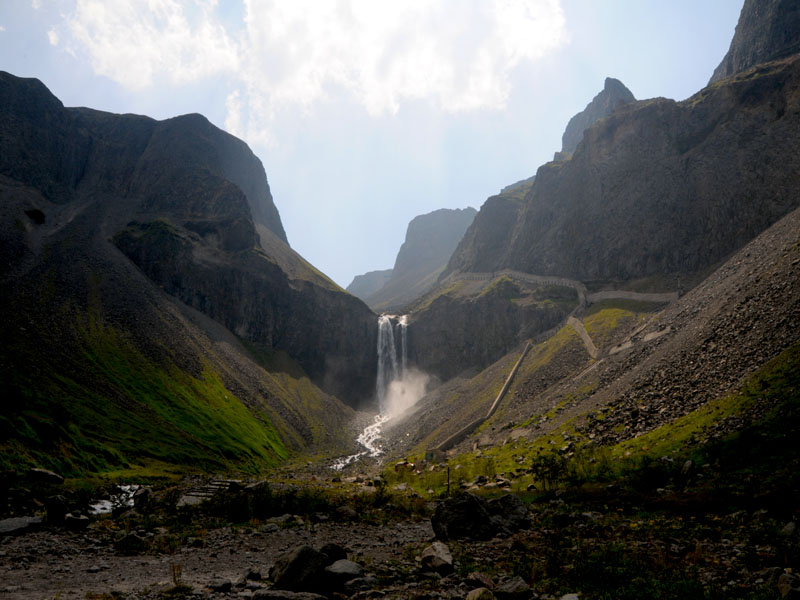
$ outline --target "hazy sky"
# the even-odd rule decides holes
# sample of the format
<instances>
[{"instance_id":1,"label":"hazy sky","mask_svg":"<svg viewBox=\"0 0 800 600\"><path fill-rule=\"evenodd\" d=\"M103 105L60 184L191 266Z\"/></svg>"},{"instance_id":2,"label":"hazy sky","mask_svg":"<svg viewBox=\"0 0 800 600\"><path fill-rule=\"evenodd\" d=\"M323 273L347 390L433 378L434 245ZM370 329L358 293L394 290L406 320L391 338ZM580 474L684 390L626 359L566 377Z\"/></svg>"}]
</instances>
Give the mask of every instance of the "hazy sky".
<instances>
[{"instance_id":1,"label":"hazy sky","mask_svg":"<svg viewBox=\"0 0 800 600\"><path fill-rule=\"evenodd\" d=\"M107 0L0 0L0 68L19 76L39 78L67 106L87 106L108 111L146 114L161 119L191 112L201 112L215 124L244 139L262 160L291 246L344 287L358 273L391 267L412 217L441 208L479 207L503 186L530 176L559 149L566 122L599 92L607 75L620 79L639 99L657 96L684 99L703 87L727 50L743 0Z\"/></svg>"}]
</instances>

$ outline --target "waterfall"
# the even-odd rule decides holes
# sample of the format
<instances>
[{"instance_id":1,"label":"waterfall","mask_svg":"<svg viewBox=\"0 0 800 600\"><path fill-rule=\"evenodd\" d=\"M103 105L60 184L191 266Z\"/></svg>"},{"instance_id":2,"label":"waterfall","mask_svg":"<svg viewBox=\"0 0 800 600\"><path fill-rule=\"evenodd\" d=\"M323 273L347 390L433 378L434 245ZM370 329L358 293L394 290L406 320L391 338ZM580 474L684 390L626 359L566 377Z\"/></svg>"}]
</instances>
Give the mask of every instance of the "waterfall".
<instances>
[{"instance_id":1,"label":"waterfall","mask_svg":"<svg viewBox=\"0 0 800 600\"><path fill-rule=\"evenodd\" d=\"M401 337L401 378L404 380L407 376L407 315L402 315L398 321L400 327Z\"/></svg>"},{"instance_id":2,"label":"waterfall","mask_svg":"<svg viewBox=\"0 0 800 600\"><path fill-rule=\"evenodd\" d=\"M377 402L380 414L386 414L386 397L390 383L398 378L398 372L397 355L394 334L394 329L391 315L380 315L378 323L379 327L378 334L378 345L377 349L378 367L376 387Z\"/></svg>"},{"instance_id":3,"label":"waterfall","mask_svg":"<svg viewBox=\"0 0 800 600\"><path fill-rule=\"evenodd\" d=\"M390 408L387 404L387 396L392 382L404 382L408 375L407 342L407 331L408 319L405 314L399 317L384 314L379 317L378 326L378 341L377 350L378 368L376 386L376 397L380 415L387 415ZM397 338L399 338L400 354L398 359ZM396 338L395 328L399 328L399 334Z\"/></svg>"}]
</instances>

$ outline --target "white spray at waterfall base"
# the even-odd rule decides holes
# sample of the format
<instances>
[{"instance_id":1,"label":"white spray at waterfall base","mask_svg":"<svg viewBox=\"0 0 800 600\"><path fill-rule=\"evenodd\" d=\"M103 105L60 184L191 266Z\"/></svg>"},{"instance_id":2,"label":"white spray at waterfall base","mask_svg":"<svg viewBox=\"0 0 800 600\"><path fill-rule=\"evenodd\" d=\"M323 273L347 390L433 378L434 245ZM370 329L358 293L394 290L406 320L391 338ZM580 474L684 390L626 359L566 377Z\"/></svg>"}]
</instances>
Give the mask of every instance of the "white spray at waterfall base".
<instances>
[{"instance_id":1,"label":"white spray at waterfall base","mask_svg":"<svg viewBox=\"0 0 800 600\"><path fill-rule=\"evenodd\" d=\"M356 440L365 450L336 460L331 467L337 471L365 456L376 458L383 453L379 444L382 432L382 426L391 419L400 417L425 395L429 376L418 369L408 366L408 336L407 332L408 322L407 316L381 315L378 322L376 397L379 412L374 421L363 430ZM400 356L398 360L398 336L400 348ZM399 328L399 335L395 336L395 328Z\"/></svg>"}]
</instances>

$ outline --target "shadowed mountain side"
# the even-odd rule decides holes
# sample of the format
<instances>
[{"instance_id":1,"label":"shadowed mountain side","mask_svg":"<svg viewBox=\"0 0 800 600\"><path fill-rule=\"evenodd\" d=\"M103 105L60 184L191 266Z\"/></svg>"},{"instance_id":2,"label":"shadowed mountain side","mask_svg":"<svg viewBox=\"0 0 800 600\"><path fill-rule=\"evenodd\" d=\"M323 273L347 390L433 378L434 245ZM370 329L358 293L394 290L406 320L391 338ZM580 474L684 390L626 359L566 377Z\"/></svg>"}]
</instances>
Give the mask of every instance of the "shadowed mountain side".
<instances>
[{"instance_id":1,"label":"shadowed mountain side","mask_svg":"<svg viewBox=\"0 0 800 600\"><path fill-rule=\"evenodd\" d=\"M782 58L800 52L800 5L794 0L745 0L729 50L711 77L709 85L748 69L758 64Z\"/></svg>"},{"instance_id":2,"label":"shadowed mountain side","mask_svg":"<svg viewBox=\"0 0 800 600\"><path fill-rule=\"evenodd\" d=\"M479 214L472 229L490 226L492 232L469 231L451 260L448 271L495 271L507 268L542 275L555 275L586 281L602 279L625 280L676 273L698 273L719 262L800 203L797 185L800 162L800 59L789 59L762 66L710 87L681 103L659 98L630 104L588 129L571 160L543 165L511 230Z\"/></svg>"},{"instance_id":3,"label":"shadowed mountain side","mask_svg":"<svg viewBox=\"0 0 800 600\"><path fill-rule=\"evenodd\" d=\"M259 352L285 353L318 383L352 405L372 401L375 366L375 317L363 303L342 291L285 245L282 230L269 220L277 216L260 162L243 143L217 129L197 114L157 122L146 117L105 113L84 109L65 109L39 81L0 75L0 141L5 149L0 158L0 174L41 191L43 204L29 207L42 213L42 224L30 240L40 249L27 255L24 264L13 264L14 276L53 260L53 250L46 250L57 235L71 241L58 250L69 256L95 235L102 239L91 248L102 260L113 261L121 249L157 285L230 329ZM12 217L2 234L11 240L14 220L28 220L23 213ZM25 253L15 240L6 252ZM81 221L81 235L75 232Z\"/></svg>"},{"instance_id":4,"label":"shadowed mountain side","mask_svg":"<svg viewBox=\"0 0 800 600\"><path fill-rule=\"evenodd\" d=\"M422 295L433 287L454 250L477 213L475 209L469 207L464 209L441 209L413 218L408 226L405 239L397 255L390 279L379 289L366 299L368 305L378 312L398 310Z\"/></svg>"},{"instance_id":5,"label":"shadowed mountain side","mask_svg":"<svg viewBox=\"0 0 800 600\"><path fill-rule=\"evenodd\" d=\"M85 204L82 210L49 202L38 191L1 177L0 225L4 234L0 240L2 261L0 310L11 318L4 319L1 328L0 379L3 383L4 401L0 421L3 469L34 465L54 468L66 475L124 469L157 471L174 465L212 471L261 471L300 451L338 451L349 448L348 424L353 411L312 384L298 366L267 372L251 359L238 338L216 322L178 302L158 288L136 266L109 244L97 226L97 218L113 207L101 201Z\"/></svg>"}]
</instances>

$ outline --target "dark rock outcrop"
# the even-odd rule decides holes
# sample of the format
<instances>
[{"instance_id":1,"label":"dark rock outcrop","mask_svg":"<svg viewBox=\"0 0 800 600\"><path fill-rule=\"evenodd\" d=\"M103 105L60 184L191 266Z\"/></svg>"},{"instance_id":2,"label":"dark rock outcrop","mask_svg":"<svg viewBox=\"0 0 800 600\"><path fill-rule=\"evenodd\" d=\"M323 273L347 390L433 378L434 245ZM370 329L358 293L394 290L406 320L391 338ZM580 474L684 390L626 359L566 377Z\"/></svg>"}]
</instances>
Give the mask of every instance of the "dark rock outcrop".
<instances>
[{"instance_id":1,"label":"dark rock outcrop","mask_svg":"<svg viewBox=\"0 0 800 600\"><path fill-rule=\"evenodd\" d=\"M709 85L746 70L758 64L783 58L800 52L800 5L794 0L745 0L729 50L711 77Z\"/></svg>"},{"instance_id":2,"label":"dark rock outcrop","mask_svg":"<svg viewBox=\"0 0 800 600\"><path fill-rule=\"evenodd\" d=\"M398 309L419 297L433 287L453 252L477 213L475 209L469 207L464 209L440 209L427 214L415 217L408 225L405 240L399 251L389 280L379 289L367 297L366 301L374 310L381 311Z\"/></svg>"},{"instance_id":3,"label":"dark rock outcrop","mask_svg":"<svg viewBox=\"0 0 800 600\"><path fill-rule=\"evenodd\" d=\"M599 120L608 116L620 107L635 101L635 97L626 86L616 79L610 77L605 79L604 87L581 112L573 116L568 123L562 138L562 151L556 154L554 160L566 158L574 152L584 135L584 131Z\"/></svg>"},{"instance_id":4,"label":"dark rock outcrop","mask_svg":"<svg viewBox=\"0 0 800 600\"><path fill-rule=\"evenodd\" d=\"M528 527L529 523L526 506L515 496L508 494L488 502L481 497L470 493L464 493L447 499L438 504L431 521L434 532L437 538L445 541L449 540L468 539L481 540L490 539L498 535L507 535Z\"/></svg>"}]
</instances>

